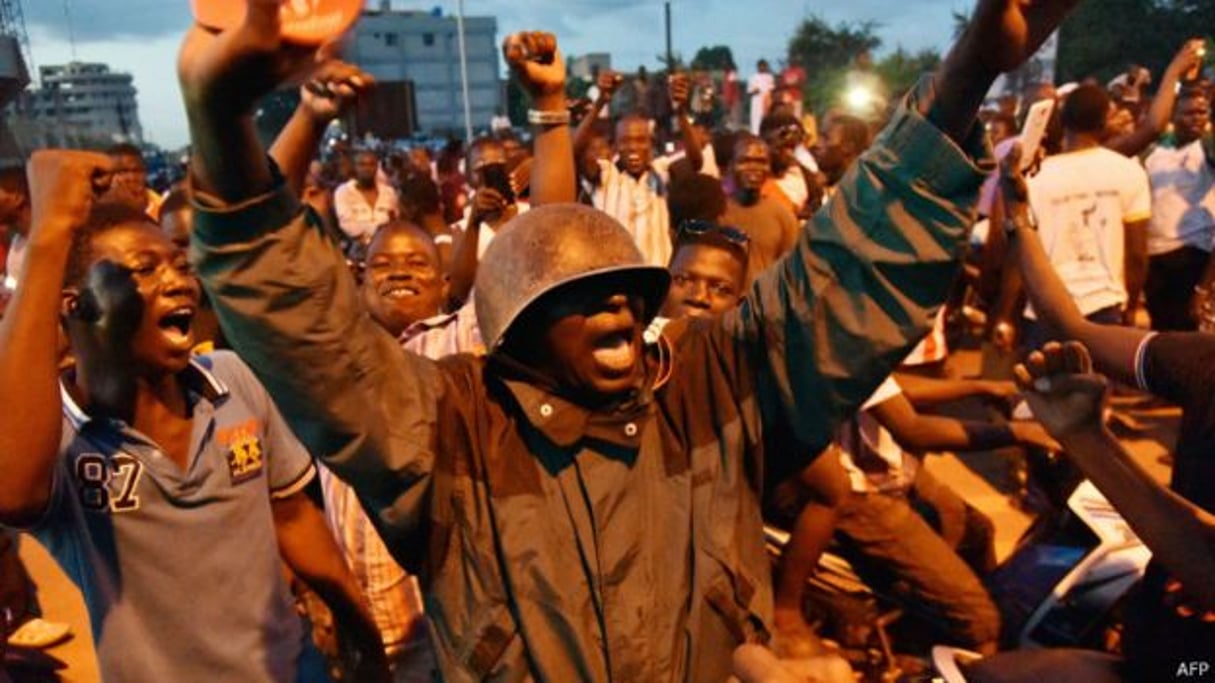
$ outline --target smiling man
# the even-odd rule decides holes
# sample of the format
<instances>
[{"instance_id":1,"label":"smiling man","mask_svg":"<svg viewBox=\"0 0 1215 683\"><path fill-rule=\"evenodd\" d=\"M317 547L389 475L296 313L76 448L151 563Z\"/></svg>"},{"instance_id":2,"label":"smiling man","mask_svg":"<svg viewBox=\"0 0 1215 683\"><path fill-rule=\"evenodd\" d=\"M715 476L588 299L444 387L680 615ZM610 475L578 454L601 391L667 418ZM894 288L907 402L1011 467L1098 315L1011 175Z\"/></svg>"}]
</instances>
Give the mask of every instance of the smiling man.
<instances>
[{"instance_id":1,"label":"smiling man","mask_svg":"<svg viewBox=\"0 0 1215 683\"><path fill-rule=\"evenodd\" d=\"M357 491L395 557L422 579L439 667L445 680L724 681L736 646L769 638L773 607L760 515L759 482L768 442L783 442L808 460L923 335L958 269L957 258L984 173L974 162L987 151L974 114L998 72L1017 66L1055 29L1072 3L983 0L967 33L932 83L924 81L788 256L756 280L742 306L717 320L695 321L657 357L643 350L642 333L666 295L670 275L643 255L626 228L604 213L573 203L574 173L564 89L565 67L551 34L517 34L506 39L505 58L531 96L536 129L531 210L498 234L479 265L474 301L489 357L457 356L437 362L404 352L360 310L357 288L333 240L316 227L261 154L251 114L256 99L288 77L315 66L315 55L281 45L277 0L252 0L244 26L217 36L196 28L185 38L179 66L196 151L192 173L199 212L192 250L236 346L256 368L302 438Z\"/></svg>"},{"instance_id":2,"label":"smiling man","mask_svg":"<svg viewBox=\"0 0 1215 683\"><path fill-rule=\"evenodd\" d=\"M103 156L57 151L36 153L30 165L33 219L26 276L0 329L0 373L21 392L5 392L0 410L0 523L26 528L41 540L85 595L103 681L327 681L294 607L281 567L283 560L327 602L344 634L364 656L359 674L378 681L387 669L357 584L345 567L319 512L303 492L315 467L250 371L231 353L192 357L200 289L184 255L142 211L123 204L94 204L95 190L113 167ZM76 364L60 378L57 344L60 323L67 330Z\"/></svg>"}]
</instances>

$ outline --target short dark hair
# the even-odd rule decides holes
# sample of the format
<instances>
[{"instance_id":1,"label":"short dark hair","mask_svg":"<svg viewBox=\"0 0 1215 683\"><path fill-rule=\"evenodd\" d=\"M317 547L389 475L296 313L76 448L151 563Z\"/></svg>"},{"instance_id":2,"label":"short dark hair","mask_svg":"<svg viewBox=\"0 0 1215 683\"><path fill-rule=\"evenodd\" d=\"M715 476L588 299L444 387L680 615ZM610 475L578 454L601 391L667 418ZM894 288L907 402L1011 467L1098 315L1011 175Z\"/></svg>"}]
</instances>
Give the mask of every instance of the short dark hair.
<instances>
[{"instance_id":1,"label":"short dark hair","mask_svg":"<svg viewBox=\"0 0 1215 683\"><path fill-rule=\"evenodd\" d=\"M407 217L417 221L421 216L441 213L442 206L440 189L433 179L428 176L417 174L411 174L402 179L400 187L400 201L402 208L408 210L412 215Z\"/></svg>"},{"instance_id":2,"label":"short dark hair","mask_svg":"<svg viewBox=\"0 0 1215 683\"><path fill-rule=\"evenodd\" d=\"M683 221L694 220L716 221L725 211L727 206L726 195L719 180L701 173L696 173L673 178L668 189L667 200L671 226L679 226Z\"/></svg>"},{"instance_id":3,"label":"short dark hair","mask_svg":"<svg viewBox=\"0 0 1215 683\"><path fill-rule=\"evenodd\" d=\"M736 134L733 139L733 152L731 156L731 165L737 156L738 150L749 144L762 144L766 148L768 147L767 142L761 137L753 134L747 131L743 131Z\"/></svg>"},{"instance_id":4,"label":"short dark hair","mask_svg":"<svg viewBox=\"0 0 1215 683\"><path fill-rule=\"evenodd\" d=\"M721 232L713 230L698 233L684 232L677 237L673 246L672 253L668 268L673 265L680 252L686 248L699 247L713 248L729 253L741 267L743 285L748 281L749 255L747 248L740 244L726 238Z\"/></svg>"},{"instance_id":5,"label":"short dark hair","mask_svg":"<svg viewBox=\"0 0 1215 683\"><path fill-rule=\"evenodd\" d=\"M801 123L795 115L786 109L782 108L774 111L763 118L760 127L760 135L765 137L770 133L788 126L801 126Z\"/></svg>"},{"instance_id":6,"label":"short dark hair","mask_svg":"<svg viewBox=\"0 0 1215 683\"><path fill-rule=\"evenodd\" d=\"M1061 118L1064 129L1069 132L1078 133L1098 134L1104 131L1112 99L1102 87L1092 84L1084 84L1076 88L1064 101Z\"/></svg>"},{"instance_id":7,"label":"short dark hair","mask_svg":"<svg viewBox=\"0 0 1215 683\"><path fill-rule=\"evenodd\" d=\"M142 165L143 162L143 154L140 148L130 143L118 143L110 146L106 150L106 155L113 157L133 157L138 158Z\"/></svg>"},{"instance_id":8,"label":"short dark hair","mask_svg":"<svg viewBox=\"0 0 1215 683\"><path fill-rule=\"evenodd\" d=\"M422 238L431 251L437 267L442 267L442 260L433 236L424 228L412 222L401 220L392 220L381 225L377 228L367 245L366 258L370 258L374 246L378 244L383 237L392 232L410 232Z\"/></svg>"},{"instance_id":9,"label":"short dark hair","mask_svg":"<svg viewBox=\"0 0 1215 683\"><path fill-rule=\"evenodd\" d=\"M868 149L871 141L871 133L869 125L861 119L855 116L844 114L840 114L830 118L829 128L839 128L842 132L844 141L848 143L852 148L853 153L859 154Z\"/></svg>"},{"instance_id":10,"label":"short dark hair","mask_svg":"<svg viewBox=\"0 0 1215 683\"><path fill-rule=\"evenodd\" d=\"M1210 99L1211 94L1207 87L1199 84L1186 86L1178 93L1177 98L1178 105L1183 101L1195 99Z\"/></svg>"},{"instance_id":11,"label":"short dark hair","mask_svg":"<svg viewBox=\"0 0 1215 683\"><path fill-rule=\"evenodd\" d=\"M118 227L129 225L146 225L155 230L159 231L157 224L145 213L127 204L110 201L97 203L91 210L86 224L73 235L63 281L64 287L77 287L85 280L94 257L93 242L99 236Z\"/></svg>"},{"instance_id":12,"label":"short dark hair","mask_svg":"<svg viewBox=\"0 0 1215 683\"><path fill-rule=\"evenodd\" d=\"M0 189L10 192L23 195L28 199L29 195L29 188L27 175L24 166L15 165L0 169Z\"/></svg>"}]
</instances>

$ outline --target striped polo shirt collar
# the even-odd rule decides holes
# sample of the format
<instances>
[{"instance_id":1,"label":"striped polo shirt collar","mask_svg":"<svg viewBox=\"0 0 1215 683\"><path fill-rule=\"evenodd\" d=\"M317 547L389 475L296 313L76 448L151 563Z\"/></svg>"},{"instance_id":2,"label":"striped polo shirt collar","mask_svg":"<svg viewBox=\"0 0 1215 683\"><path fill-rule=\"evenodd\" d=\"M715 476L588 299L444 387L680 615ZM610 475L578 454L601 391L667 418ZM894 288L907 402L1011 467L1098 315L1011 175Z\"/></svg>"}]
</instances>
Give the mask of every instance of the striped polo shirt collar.
<instances>
[{"instance_id":1,"label":"striped polo shirt collar","mask_svg":"<svg viewBox=\"0 0 1215 683\"><path fill-rule=\"evenodd\" d=\"M191 358L187 367L178 375L191 393L203 397L213 404L217 405L225 401L230 394L229 388L210 371L208 360L204 357ZM65 383L61 380L60 387L64 415L75 430L79 431L94 419L81 408L68 390Z\"/></svg>"}]
</instances>

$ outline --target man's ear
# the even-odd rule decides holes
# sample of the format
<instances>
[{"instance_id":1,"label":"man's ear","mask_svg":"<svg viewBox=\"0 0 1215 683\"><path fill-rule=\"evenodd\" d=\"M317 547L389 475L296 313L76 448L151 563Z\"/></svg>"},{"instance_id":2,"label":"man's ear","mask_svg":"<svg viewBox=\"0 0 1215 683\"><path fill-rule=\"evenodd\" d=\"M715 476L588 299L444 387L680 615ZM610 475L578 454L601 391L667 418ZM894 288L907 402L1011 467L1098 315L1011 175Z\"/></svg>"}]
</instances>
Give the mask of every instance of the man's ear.
<instances>
[{"instance_id":1,"label":"man's ear","mask_svg":"<svg viewBox=\"0 0 1215 683\"><path fill-rule=\"evenodd\" d=\"M65 321L75 315L79 304L79 290L74 286L69 288L64 288L61 293L61 301L60 316L61 320Z\"/></svg>"},{"instance_id":2,"label":"man's ear","mask_svg":"<svg viewBox=\"0 0 1215 683\"><path fill-rule=\"evenodd\" d=\"M92 324L101 318L101 311L94 294L87 289L83 290L74 287L64 289L61 298L61 316L65 322L73 320Z\"/></svg>"}]
</instances>

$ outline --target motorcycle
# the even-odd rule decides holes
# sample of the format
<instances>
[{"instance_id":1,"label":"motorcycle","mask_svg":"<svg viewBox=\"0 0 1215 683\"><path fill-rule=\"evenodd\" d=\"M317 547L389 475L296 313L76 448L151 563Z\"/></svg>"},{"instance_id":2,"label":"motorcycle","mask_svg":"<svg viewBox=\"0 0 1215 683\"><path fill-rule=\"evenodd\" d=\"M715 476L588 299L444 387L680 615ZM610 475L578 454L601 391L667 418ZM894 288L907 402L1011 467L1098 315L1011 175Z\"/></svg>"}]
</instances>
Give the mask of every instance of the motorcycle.
<instances>
[{"instance_id":1,"label":"motorcycle","mask_svg":"<svg viewBox=\"0 0 1215 683\"><path fill-rule=\"evenodd\" d=\"M1018 543L1013 553L988 576L987 585L1003 617L1002 646L1007 649L1068 647L1118 652L1120 631L1120 606L1145 572L1151 553L1120 515L1090 481L1080 480L1066 497L1065 509L1039 517ZM824 635L840 643L853 665L868 680L890 682L934 679L931 671L910 665L898 652L917 651L916 645L892 633L897 624L905 626L904 632L923 634L920 624L899 624L906 620L930 619L912 605L868 586L844 558L827 552L809 583L808 600L821 617ZM933 670L949 683L964 683L965 665L981 656L961 649L927 643ZM788 540L788 533L769 525L765 530L769 552L776 558Z\"/></svg>"}]
</instances>

